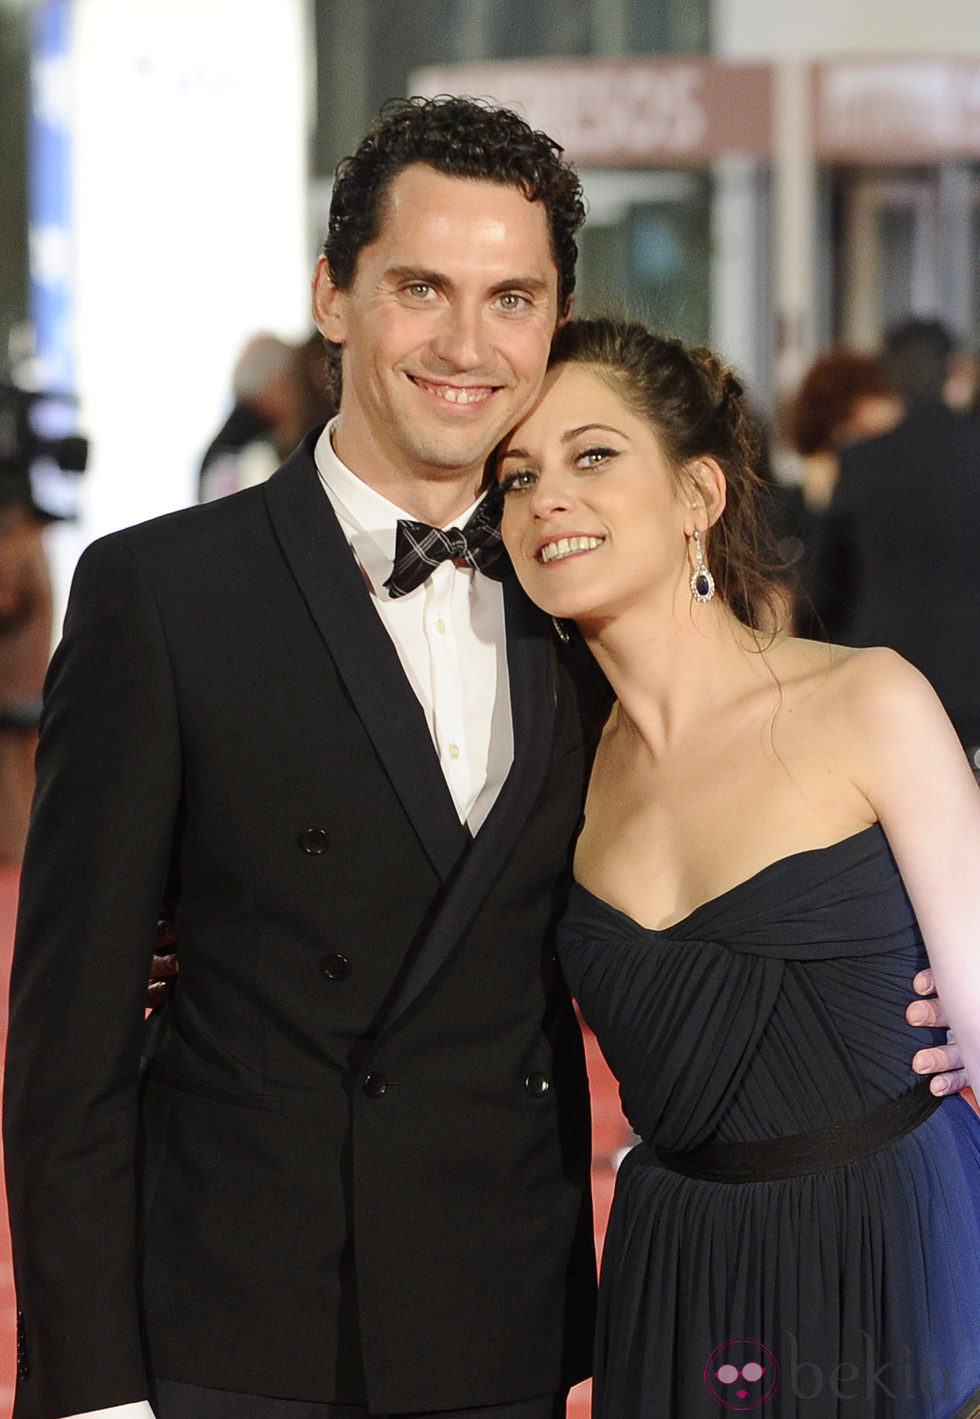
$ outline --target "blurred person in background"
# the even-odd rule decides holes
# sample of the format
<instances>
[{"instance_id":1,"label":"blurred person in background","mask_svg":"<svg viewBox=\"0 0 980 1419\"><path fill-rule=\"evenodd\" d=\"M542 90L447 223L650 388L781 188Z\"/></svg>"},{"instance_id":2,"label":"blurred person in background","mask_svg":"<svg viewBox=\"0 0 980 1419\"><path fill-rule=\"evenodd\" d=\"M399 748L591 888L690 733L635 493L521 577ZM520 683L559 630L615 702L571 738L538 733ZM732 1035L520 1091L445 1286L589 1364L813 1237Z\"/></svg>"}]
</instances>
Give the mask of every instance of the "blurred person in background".
<instances>
[{"instance_id":1,"label":"blurred person in background","mask_svg":"<svg viewBox=\"0 0 980 1419\"><path fill-rule=\"evenodd\" d=\"M337 406L321 335L316 331L300 344L291 344L270 333L258 333L247 342L236 361L232 378L234 404L230 414L204 454L199 475L198 500L204 503L265 481L294 449L308 429L322 424L335 413Z\"/></svg>"},{"instance_id":2,"label":"blurred person in background","mask_svg":"<svg viewBox=\"0 0 980 1419\"><path fill-rule=\"evenodd\" d=\"M88 441L80 435L64 433L75 422L75 400L69 395L33 391L16 382L0 379L0 862L18 864L23 854L34 784L34 756L37 743L43 683L52 645L52 589L44 537L45 529L54 521L74 518L77 512L78 478L87 465Z\"/></svg>"},{"instance_id":3,"label":"blurred person in background","mask_svg":"<svg viewBox=\"0 0 980 1419\"><path fill-rule=\"evenodd\" d=\"M814 603L827 638L850 646L889 646L913 663L932 682L976 769L980 763L980 424L948 406L945 397L956 345L947 329L937 320L908 319L886 334L883 356L886 374L903 401L904 417L888 432L839 448L839 475L822 530L813 583Z\"/></svg>"},{"instance_id":4,"label":"blurred person in background","mask_svg":"<svg viewBox=\"0 0 980 1419\"><path fill-rule=\"evenodd\" d=\"M964 348L953 350L950 360L950 370L944 389L944 398L949 407L976 419L980 419L980 360L974 352Z\"/></svg>"},{"instance_id":5,"label":"blurred person in background","mask_svg":"<svg viewBox=\"0 0 980 1419\"><path fill-rule=\"evenodd\" d=\"M26 484L0 477L0 863L19 863L23 853L34 786L34 762L43 683L52 643L52 590L43 534L48 521L33 505Z\"/></svg>"},{"instance_id":6,"label":"blurred person in background","mask_svg":"<svg viewBox=\"0 0 980 1419\"><path fill-rule=\"evenodd\" d=\"M839 472L838 449L847 444L886 432L900 422L905 408L891 383L881 357L836 345L817 358L807 371L784 416L786 440L801 459L800 488L805 509L818 515L829 507Z\"/></svg>"},{"instance_id":7,"label":"blurred person in background","mask_svg":"<svg viewBox=\"0 0 980 1419\"><path fill-rule=\"evenodd\" d=\"M781 519L776 529L779 550L794 570L790 624L799 635L816 635L820 633L813 614L812 585L814 562L822 522L828 508L839 473L838 450L847 443L886 431L902 417L902 404L890 383L880 356L856 352L842 345L825 350L813 363L781 413L780 424L784 441L798 458L798 480L778 486Z\"/></svg>"}]
</instances>

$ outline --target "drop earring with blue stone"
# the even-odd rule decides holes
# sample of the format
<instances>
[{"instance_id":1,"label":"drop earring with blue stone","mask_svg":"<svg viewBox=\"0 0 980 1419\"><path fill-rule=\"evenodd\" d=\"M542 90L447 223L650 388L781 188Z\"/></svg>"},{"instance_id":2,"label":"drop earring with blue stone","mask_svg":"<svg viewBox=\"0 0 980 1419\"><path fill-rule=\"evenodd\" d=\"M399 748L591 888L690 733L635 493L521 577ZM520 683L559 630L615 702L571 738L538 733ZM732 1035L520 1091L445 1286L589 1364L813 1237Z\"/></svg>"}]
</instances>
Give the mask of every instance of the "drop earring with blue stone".
<instances>
[{"instance_id":1,"label":"drop earring with blue stone","mask_svg":"<svg viewBox=\"0 0 980 1419\"><path fill-rule=\"evenodd\" d=\"M695 545L695 565L690 580L690 586L693 599L700 603L709 602L715 594L715 586L713 578L704 560L701 545L701 536L700 531L696 529L693 533Z\"/></svg>"}]
</instances>

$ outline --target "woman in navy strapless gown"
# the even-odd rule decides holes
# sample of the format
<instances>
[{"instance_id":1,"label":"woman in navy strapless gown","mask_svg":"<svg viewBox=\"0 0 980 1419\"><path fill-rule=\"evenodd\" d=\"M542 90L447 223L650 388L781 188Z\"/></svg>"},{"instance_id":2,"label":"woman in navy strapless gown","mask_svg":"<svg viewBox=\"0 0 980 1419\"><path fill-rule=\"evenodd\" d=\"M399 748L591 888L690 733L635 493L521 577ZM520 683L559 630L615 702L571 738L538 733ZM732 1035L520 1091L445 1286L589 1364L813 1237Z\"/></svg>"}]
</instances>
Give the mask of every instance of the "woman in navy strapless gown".
<instances>
[{"instance_id":1,"label":"woman in navy strapless gown","mask_svg":"<svg viewBox=\"0 0 980 1419\"><path fill-rule=\"evenodd\" d=\"M524 588L549 614L575 621L617 695L594 768L559 950L569 984L620 1082L624 1110L641 1141L621 1166L603 1255L594 1419L693 1419L754 1410L771 1419L962 1419L980 1412L980 1121L962 1098L937 1099L909 1068L916 1035L903 1016L911 977L931 961L971 1077L980 1078L980 795L955 735L926 681L890 651L847 651L758 629L767 587L758 565L751 441L737 379L713 356L628 325L575 321L559 334L541 401L500 451L504 538Z\"/></svg>"}]
</instances>

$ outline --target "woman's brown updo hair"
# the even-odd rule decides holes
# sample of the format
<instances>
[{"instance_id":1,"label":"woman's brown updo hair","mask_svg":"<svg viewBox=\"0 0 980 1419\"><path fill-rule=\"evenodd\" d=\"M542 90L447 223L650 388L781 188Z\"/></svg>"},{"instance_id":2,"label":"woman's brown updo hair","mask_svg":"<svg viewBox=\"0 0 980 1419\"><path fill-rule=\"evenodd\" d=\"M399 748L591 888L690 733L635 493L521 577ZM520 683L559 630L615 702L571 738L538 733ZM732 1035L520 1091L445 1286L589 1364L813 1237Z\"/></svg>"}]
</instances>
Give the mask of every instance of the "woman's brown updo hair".
<instances>
[{"instance_id":1,"label":"woman's brown updo hair","mask_svg":"<svg viewBox=\"0 0 980 1419\"><path fill-rule=\"evenodd\" d=\"M738 618L749 626L771 625L774 607L771 578L778 566L759 503L766 486L756 471L760 440L746 409L742 382L708 347L686 347L680 340L656 334L640 323L601 318L569 321L555 333L548 368L573 363L590 366L657 435L680 492L689 492L697 477L693 466L699 458L713 457L725 473L728 500L721 516L703 538L706 558L715 582L716 592Z\"/></svg>"}]
</instances>

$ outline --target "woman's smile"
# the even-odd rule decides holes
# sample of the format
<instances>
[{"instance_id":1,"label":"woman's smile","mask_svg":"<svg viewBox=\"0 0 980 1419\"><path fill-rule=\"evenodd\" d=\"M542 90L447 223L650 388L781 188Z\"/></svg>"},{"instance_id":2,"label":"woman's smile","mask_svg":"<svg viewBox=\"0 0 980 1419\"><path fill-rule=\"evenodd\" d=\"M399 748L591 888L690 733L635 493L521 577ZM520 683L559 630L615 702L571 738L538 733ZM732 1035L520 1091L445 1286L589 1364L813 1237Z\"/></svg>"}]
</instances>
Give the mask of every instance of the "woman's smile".
<instances>
[{"instance_id":1,"label":"woman's smile","mask_svg":"<svg viewBox=\"0 0 980 1419\"><path fill-rule=\"evenodd\" d=\"M535 554L538 561L546 565L577 555L593 551L604 543L606 538L592 535L581 535L571 534L548 540L542 543Z\"/></svg>"}]
</instances>

